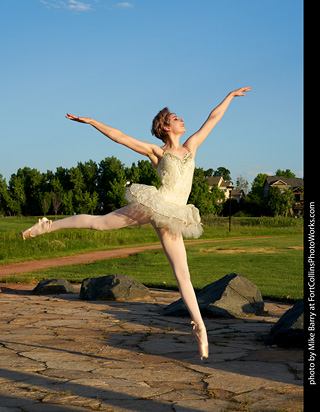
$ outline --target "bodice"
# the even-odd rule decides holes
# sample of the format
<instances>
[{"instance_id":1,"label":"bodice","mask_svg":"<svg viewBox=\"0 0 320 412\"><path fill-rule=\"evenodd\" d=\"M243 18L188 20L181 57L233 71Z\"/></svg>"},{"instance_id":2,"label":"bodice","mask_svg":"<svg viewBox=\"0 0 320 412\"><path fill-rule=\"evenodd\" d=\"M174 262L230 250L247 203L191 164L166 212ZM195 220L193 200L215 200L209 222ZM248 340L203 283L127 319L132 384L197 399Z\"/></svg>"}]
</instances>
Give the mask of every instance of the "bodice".
<instances>
[{"instance_id":1,"label":"bodice","mask_svg":"<svg viewBox=\"0 0 320 412\"><path fill-rule=\"evenodd\" d=\"M162 184L159 191L165 199L167 201L177 205L186 205L189 196L191 191L193 177L195 165L192 153L188 153L185 157L181 159L172 153L164 152L163 156L158 164L157 171L160 177Z\"/></svg>"}]
</instances>

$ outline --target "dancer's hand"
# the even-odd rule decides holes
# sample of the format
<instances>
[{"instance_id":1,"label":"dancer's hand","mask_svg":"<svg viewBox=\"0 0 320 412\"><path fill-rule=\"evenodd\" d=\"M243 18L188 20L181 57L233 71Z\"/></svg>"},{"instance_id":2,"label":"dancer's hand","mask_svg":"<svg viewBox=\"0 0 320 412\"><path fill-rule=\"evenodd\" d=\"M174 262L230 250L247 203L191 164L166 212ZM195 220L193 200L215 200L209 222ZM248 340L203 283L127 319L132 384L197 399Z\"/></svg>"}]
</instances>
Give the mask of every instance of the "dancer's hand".
<instances>
[{"instance_id":1,"label":"dancer's hand","mask_svg":"<svg viewBox=\"0 0 320 412\"><path fill-rule=\"evenodd\" d=\"M74 121L82 123L89 124L92 119L91 118L75 116L68 113L67 112L66 118Z\"/></svg>"},{"instance_id":2,"label":"dancer's hand","mask_svg":"<svg viewBox=\"0 0 320 412\"><path fill-rule=\"evenodd\" d=\"M251 87L243 87L241 88L236 90L230 93L232 95L235 97L238 96L245 96L245 93L243 92L247 92L251 91Z\"/></svg>"}]
</instances>

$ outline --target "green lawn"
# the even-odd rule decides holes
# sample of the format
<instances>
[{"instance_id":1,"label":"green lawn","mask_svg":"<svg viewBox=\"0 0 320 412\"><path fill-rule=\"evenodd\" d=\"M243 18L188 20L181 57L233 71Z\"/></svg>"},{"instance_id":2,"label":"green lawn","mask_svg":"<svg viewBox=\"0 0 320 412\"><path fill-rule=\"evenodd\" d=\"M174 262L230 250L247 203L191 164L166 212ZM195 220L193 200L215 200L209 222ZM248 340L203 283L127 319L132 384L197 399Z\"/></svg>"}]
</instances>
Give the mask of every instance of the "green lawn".
<instances>
[{"instance_id":1,"label":"green lawn","mask_svg":"<svg viewBox=\"0 0 320 412\"><path fill-rule=\"evenodd\" d=\"M236 240L226 237L219 242L194 245L187 245L188 260L192 279L195 289L197 290L229 273L235 272L245 276L258 286L264 298L268 298L276 300L295 301L303 297L303 237L301 233L292 233L288 230L282 232L281 236L277 235L271 238L260 238ZM51 278L64 278L72 282L81 282L84 278L104 276L110 274L125 274L130 276L150 287L176 288L176 283L170 267L161 249L147 252L140 252L128 258L113 259L86 264L68 266L47 269L32 273L8 278L2 281L36 282L42 279Z\"/></svg>"},{"instance_id":2,"label":"green lawn","mask_svg":"<svg viewBox=\"0 0 320 412\"><path fill-rule=\"evenodd\" d=\"M63 230L23 241L19 233L33 224L37 221L37 217L0 217L0 265L18 262L73 255L96 250L106 250L137 245L143 245L159 243L158 237L151 225L101 232L83 229L79 230ZM291 235L303 233L303 219L260 218L232 218L232 231L229 233L228 218L204 218L204 232L200 239L230 239L240 237L262 236Z\"/></svg>"}]
</instances>

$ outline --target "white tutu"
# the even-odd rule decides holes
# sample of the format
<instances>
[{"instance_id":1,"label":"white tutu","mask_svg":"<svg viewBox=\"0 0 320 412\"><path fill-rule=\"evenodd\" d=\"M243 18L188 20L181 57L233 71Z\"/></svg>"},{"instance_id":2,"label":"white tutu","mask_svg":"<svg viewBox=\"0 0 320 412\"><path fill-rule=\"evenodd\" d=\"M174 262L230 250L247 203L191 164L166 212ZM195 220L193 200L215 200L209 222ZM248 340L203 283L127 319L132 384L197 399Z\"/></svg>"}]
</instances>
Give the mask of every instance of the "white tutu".
<instances>
[{"instance_id":1,"label":"white tutu","mask_svg":"<svg viewBox=\"0 0 320 412\"><path fill-rule=\"evenodd\" d=\"M144 212L149 216L157 228L166 227L173 233L180 233L185 237L199 238L203 231L199 211L194 205L186 203L190 193L194 168L194 161L190 152L184 159L179 159L176 155L165 152L158 166L158 172L162 182L162 186L158 189L155 187L142 184L133 184L126 189L126 200L137 205L140 205Z\"/></svg>"},{"instance_id":2,"label":"white tutu","mask_svg":"<svg viewBox=\"0 0 320 412\"><path fill-rule=\"evenodd\" d=\"M181 205L177 205L165 201L163 197L156 187L140 184L134 184L126 189L126 200L132 203L140 205L143 212L149 215L156 227L166 227L173 233L182 233L183 236L189 238L196 238L200 237L203 231L199 211L193 204Z\"/></svg>"}]
</instances>

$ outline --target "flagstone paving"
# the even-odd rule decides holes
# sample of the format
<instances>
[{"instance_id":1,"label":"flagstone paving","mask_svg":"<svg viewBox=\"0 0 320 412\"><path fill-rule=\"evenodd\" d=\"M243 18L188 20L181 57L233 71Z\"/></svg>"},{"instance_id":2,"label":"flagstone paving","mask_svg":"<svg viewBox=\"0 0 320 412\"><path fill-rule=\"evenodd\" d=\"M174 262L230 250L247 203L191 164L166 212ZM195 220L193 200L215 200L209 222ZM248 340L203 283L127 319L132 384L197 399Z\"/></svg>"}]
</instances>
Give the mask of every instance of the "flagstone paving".
<instances>
[{"instance_id":1,"label":"flagstone paving","mask_svg":"<svg viewBox=\"0 0 320 412\"><path fill-rule=\"evenodd\" d=\"M294 412L303 411L303 351L296 349L283 349L265 346L264 339L271 327L290 306L266 301L264 316L252 316L241 319L205 319L210 343L210 357L202 362L199 357L196 342L191 334L190 318L165 317L162 313L164 307L179 298L179 293L172 291L151 290L151 299L132 302L85 302L80 300L78 293L52 296L34 296L29 292L35 285L16 290L16 286L0 284L0 401L0 412L61 412L84 411L133 412L204 412L227 411L277 412L281 411Z\"/></svg>"}]
</instances>

